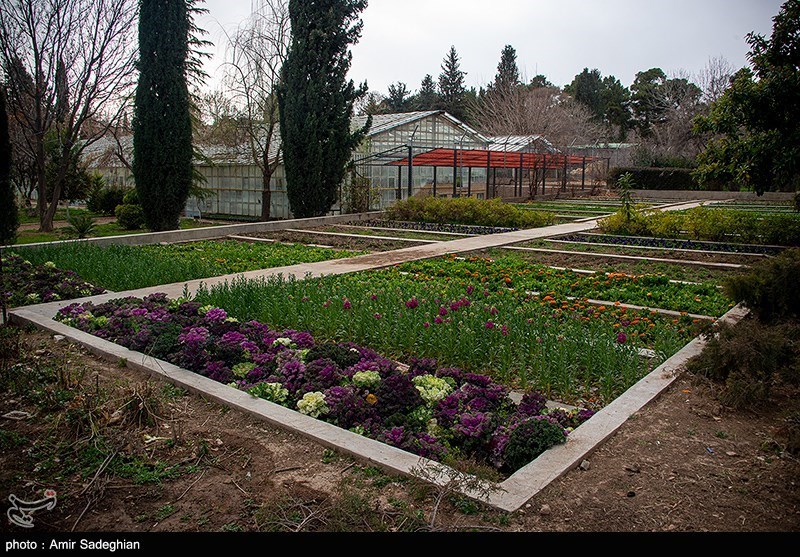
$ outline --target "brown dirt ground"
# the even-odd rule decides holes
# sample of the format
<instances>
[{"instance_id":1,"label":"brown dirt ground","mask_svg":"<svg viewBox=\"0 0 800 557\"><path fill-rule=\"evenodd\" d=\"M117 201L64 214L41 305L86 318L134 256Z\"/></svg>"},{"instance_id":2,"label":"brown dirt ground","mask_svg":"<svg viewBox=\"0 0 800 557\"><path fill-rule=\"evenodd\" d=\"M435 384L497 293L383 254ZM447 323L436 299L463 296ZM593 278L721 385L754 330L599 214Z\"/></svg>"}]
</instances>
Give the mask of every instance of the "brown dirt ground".
<instances>
[{"instance_id":1,"label":"brown dirt ground","mask_svg":"<svg viewBox=\"0 0 800 557\"><path fill-rule=\"evenodd\" d=\"M786 408L796 405L796 393L775 393L773 402L755 412L734 411L718 404L713 385L684 373L662 396L640 411L588 457L588 470L574 469L544 489L517 512L503 513L410 480L385 475L362 463L326 450L323 446L197 396L172 392L146 375L103 360L66 341L56 342L45 332L24 331L20 354L5 354L6 362L44 363L65 371L69 388L81 391L85 399L102 392L104 412L97 413L95 439L63 418L63 412L46 410L9 389L0 393L0 416L12 410L26 410L34 416L26 420L0 420L4 440L16 435L20 443L4 443L0 464L0 496L37 497L46 488L56 488L60 498L55 510L35 513L35 532L149 532L306 531L341 532L394 531L603 532L793 532L800 530L800 499L797 488L799 461L785 451ZM144 485L109 473L96 465L83 474L59 475L58 465L48 471L36 454L53 437L79 448L104 436L120 455L137 455L146 462L183 466L180 476ZM142 399L160 401L146 405L158 415L157 425L141 426L131 420L114 423L113 410ZM0 530L13 528L2 520Z\"/></svg>"}]
</instances>

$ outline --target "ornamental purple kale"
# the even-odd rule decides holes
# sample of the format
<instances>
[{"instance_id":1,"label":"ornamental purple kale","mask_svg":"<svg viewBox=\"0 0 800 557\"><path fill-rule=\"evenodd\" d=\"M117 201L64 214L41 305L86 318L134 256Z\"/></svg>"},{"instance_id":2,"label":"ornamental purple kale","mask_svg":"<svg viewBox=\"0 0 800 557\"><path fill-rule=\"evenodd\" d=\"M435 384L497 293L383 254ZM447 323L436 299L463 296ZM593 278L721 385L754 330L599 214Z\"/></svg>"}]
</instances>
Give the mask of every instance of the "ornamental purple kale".
<instances>
[{"instance_id":1,"label":"ornamental purple kale","mask_svg":"<svg viewBox=\"0 0 800 557\"><path fill-rule=\"evenodd\" d=\"M329 409L328 417L337 425L348 430L360 425L367 433L375 429L380 422L380 418L374 406L367 402L366 398L352 386L334 386L324 391L325 401Z\"/></svg>"}]
</instances>

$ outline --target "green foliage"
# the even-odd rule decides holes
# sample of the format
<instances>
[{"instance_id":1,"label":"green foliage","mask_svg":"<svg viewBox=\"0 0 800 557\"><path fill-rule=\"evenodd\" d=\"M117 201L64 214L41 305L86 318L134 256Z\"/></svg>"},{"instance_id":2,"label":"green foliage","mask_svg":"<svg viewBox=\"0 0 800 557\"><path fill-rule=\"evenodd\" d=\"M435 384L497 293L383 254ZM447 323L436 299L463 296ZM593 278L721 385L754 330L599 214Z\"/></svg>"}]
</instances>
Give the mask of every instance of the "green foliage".
<instances>
[{"instance_id":1,"label":"green foliage","mask_svg":"<svg viewBox=\"0 0 800 557\"><path fill-rule=\"evenodd\" d=\"M100 182L92 190L87 200L87 207L90 212L101 215L108 216L113 216L117 206L122 204L127 190L123 189L106 187Z\"/></svg>"},{"instance_id":2,"label":"green foliage","mask_svg":"<svg viewBox=\"0 0 800 557\"><path fill-rule=\"evenodd\" d=\"M319 2L289 0L289 11L292 30L292 40L282 71L281 83L277 91L280 110L280 125L287 185L287 194L292 214L297 218L320 216L326 214L336 202L339 187L342 183L353 151L363 140L371 124L370 116L362 129L351 130L354 103L368 93L366 83L357 88L347 77L351 62L349 47L360 38L363 25L358 15L366 8L367 0L326 0Z\"/></svg>"},{"instance_id":3,"label":"green foliage","mask_svg":"<svg viewBox=\"0 0 800 557\"><path fill-rule=\"evenodd\" d=\"M609 172L606 183L610 187L615 187L620 177L626 174L632 175L636 189L667 190L697 190L701 188L695 180L691 169L672 168L626 167L614 167Z\"/></svg>"},{"instance_id":4,"label":"green foliage","mask_svg":"<svg viewBox=\"0 0 800 557\"><path fill-rule=\"evenodd\" d=\"M800 290L797 286L798 277L800 277L800 249L790 249L775 257L761 261L751 266L746 272L730 278L724 283L724 288L729 297L737 301L741 301L762 321L768 322L784 318L797 318L800 314Z\"/></svg>"},{"instance_id":5,"label":"green foliage","mask_svg":"<svg viewBox=\"0 0 800 557\"><path fill-rule=\"evenodd\" d=\"M526 465L551 447L566 441L567 437L562 426L545 419L531 418L517 426L510 435L504 453L506 466L513 472Z\"/></svg>"},{"instance_id":6,"label":"green foliage","mask_svg":"<svg viewBox=\"0 0 800 557\"><path fill-rule=\"evenodd\" d=\"M137 191L135 188L128 190L125 194L122 199L122 204L129 205L140 205L138 190Z\"/></svg>"},{"instance_id":7,"label":"green foliage","mask_svg":"<svg viewBox=\"0 0 800 557\"><path fill-rule=\"evenodd\" d=\"M14 244L19 223L15 192L11 179L12 163L12 148L9 135L8 117L6 105L6 95L4 87L0 92L0 245Z\"/></svg>"},{"instance_id":8,"label":"green foliage","mask_svg":"<svg viewBox=\"0 0 800 557\"><path fill-rule=\"evenodd\" d=\"M430 74L426 74L422 81L418 92L414 100L413 106L415 110L427 111L437 109L439 105L439 95L433 78Z\"/></svg>"},{"instance_id":9,"label":"green foliage","mask_svg":"<svg viewBox=\"0 0 800 557\"><path fill-rule=\"evenodd\" d=\"M133 172L147 227L154 231L177 229L193 181L192 162L192 124L190 112L190 97L187 80L189 68L189 36L192 25L188 9L193 2L185 0L163 0L158 2L143 0L140 4L139 31L139 78L134 103L133 136L134 151Z\"/></svg>"},{"instance_id":10,"label":"green foliage","mask_svg":"<svg viewBox=\"0 0 800 557\"><path fill-rule=\"evenodd\" d=\"M95 219L90 214L84 213L79 213L74 215L70 215L67 220L71 232L76 235L77 238L82 239L87 238L93 231L96 225Z\"/></svg>"},{"instance_id":11,"label":"green foliage","mask_svg":"<svg viewBox=\"0 0 800 557\"><path fill-rule=\"evenodd\" d=\"M469 197L453 198L437 198L430 196L421 196L399 201L393 206L386 210L386 217L391 220L474 225L496 227L531 228L545 226L553 223L553 213L521 209L511 204L505 203L498 199L484 200Z\"/></svg>"},{"instance_id":12,"label":"green foliage","mask_svg":"<svg viewBox=\"0 0 800 557\"><path fill-rule=\"evenodd\" d=\"M439 76L438 91L439 89L439 108L445 111L463 121L467 116L467 105L466 100L467 92L464 83L466 72L461 71L459 57L454 46L452 45L441 66L442 71Z\"/></svg>"},{"instance_id":13,"label":"green foliage","mask_svg":"<svg viewBox=\"0 0 800 557\"><path fill-rule=\"evenodd\" d=\"M145 224L145 217L143 209L140 205L128 204L123 204L116 207L115 214L119 226L124 230L138 230Z\"/></svg>"},{"instance_id":14,"label":"green foliage","mask_svg":"<svg viewBox=\"0 0 800 557\"><path fill-rule=\"evenodd\" d=\"M697 179L702 183L712 179L736 184L743 189L752 190L760 194L766 191L795 191L800 189L800 127L796 116L800 111L800 62L798 56L800 45L800 4L795 0L787 0L773 21L772 35L769 39L751 32L746 39L751 49L748 55L752 68L743 68L735 74L728 89L712 106L709 113L695 120L695 133L711 135L705 149L698 157Z\"/></svg>"},{"instance_id":15,"label":"green foliage","mask_svg":"<svg viewBox=\"0 0 800 557\"><path fill-rule=\"evenodd\" d=\"M682 238L707 241L729 241L737 243L789 246L800 246L800 216L792 213L760 215L756 213L732 209L717 209L706 207L698 207L679 212L661 211L654 211L641 207L635 207L627 219L624 213L624 208L609 216L598 221L598 227L603 233L668 238Z\"/></svg>"},{"instance_id":16,"label":"green foliage","mask_svg":"<svg viewBox=\"0 0 800 557\"><path fill-rule=\"evenodd\" d=\"M707 343L702 353L688 361L686 366L689 371L726 385L720 397L724 403L737 408L749 407L764 403L768 399L776 380L796 384L800 375L798 367L800 363L800 345L796 340L800 335L800 329L796 323L787 323L767 325L754 319L746 319L734 325L721 324L707 338Z\"/></svg>"}]
</instances>

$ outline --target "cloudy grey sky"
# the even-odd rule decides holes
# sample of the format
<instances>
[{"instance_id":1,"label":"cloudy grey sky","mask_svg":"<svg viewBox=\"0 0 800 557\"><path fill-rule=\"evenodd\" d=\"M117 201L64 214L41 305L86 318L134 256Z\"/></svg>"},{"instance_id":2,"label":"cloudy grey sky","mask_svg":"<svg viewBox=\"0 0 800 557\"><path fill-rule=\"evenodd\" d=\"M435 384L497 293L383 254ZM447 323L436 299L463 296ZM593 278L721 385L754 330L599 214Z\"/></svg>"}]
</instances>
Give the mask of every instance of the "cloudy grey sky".
<instances>
[{"instance_id":1,"label":"cloudy grey sky","mask_svg":"<svg viewBox=\"0 0 800 557\"><path fill-rule=\"evenodd\" d=\"M751 31L770 36L773 18L779 10L783 0L371 0L362 15L364 26L361 40L353 49L352 79L359 83L366 80L371 90L385 93L390 82L403 81L415 92L425 74L438 77L442 60L452 44L456 47L468 86L480 87L493 79L502 48L508 43L516 49L521 73L528 78L541 73L558 86L566 85L585 67L599 69L603 76L614 75L627 87L632 83L637 72L660 66L669 76L681 72L694 76L714 57L722 57L737 68L745 66L748 49L744 36ZM223 30L231 31L249 14L254 0L205 0L204 7L210 11L197 22L209 32L208 38L216 44L217 57L206 66L214 79L224 50L225 36Z\"/></svg>"}]
</instances>

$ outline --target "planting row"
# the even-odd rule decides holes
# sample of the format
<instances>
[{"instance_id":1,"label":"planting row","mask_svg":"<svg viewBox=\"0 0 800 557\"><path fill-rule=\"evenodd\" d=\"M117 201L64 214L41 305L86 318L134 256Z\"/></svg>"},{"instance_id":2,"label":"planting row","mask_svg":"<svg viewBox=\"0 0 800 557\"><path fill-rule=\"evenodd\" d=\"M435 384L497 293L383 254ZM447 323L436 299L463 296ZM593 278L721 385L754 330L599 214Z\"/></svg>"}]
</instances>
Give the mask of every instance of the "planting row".
<instances>
[{"instance_id":1,"label":"planting row","mask_svg":"<svg viewBox=\"0 0 800 557\"><path fill-rule=\"evenodd\" d=\"M229 240L166 245L132 246L115 245L102 247L84 243L75 243L16 250L27 260L39 266L48 262L59 268L74 271L84 279L113 291L122 291L262 269L355 256L363 252L274 243L250 244ZM20 285L24 290L25 282L20 278Z\"/></svg>"},{"instance_id":2,"label":"planting row","mask_svg":"<svg viewBox=\"0 0 800 557\"><path fill-rule=\"evenodd\" d=\"M328 341L356 341L399 359L434 356L446 365L486 374L512 387L540 389L548 396L578 405L601 404L612 400L705 328L709 323L686 316L664 316L645 310L631 310L617 305L597 306L546 289L537 295L520 286L512 289L515 280L557 286L586 278L542 268L536 273L512 273L508 266L496 274L487 261L461 262L450 260L427 264L410 264L386 270L307 280L279 277L248 280L239 279L199 289L196 300L205 305L223 307L240 321L257 320L275 327L305 330ZM641 349L653 350L652 359L640 357ZM482 274L474 270L482 266L491 270ZM439 274L437 269L450 270L450 274ZM664 289L683 285L660 285Z\"/></svg>"},{"instance_id":3,"label":"planting row","mask_svg":"<svg viewBox=\"0 0 800 557\"><path fill-rule=\"evenodd\" d=\"M591 410L547 409L545 396L535 391L526 392L518 406L509 398L509 389L481 375L439 365L433 359L412 359L407 371L370 349L351 343L317 342L310 333L293 330L276 330L257 321L239 322L219 308L185 300L170 300L158 293L143 299L123 298L100 305L74 304L61 309L55 319L97 336L175 364L248 393L427 458L450 461L468 459L491 465L501 472L512 473L555 444L563 443L571 430L593 415Z\"/></svg>"},{"instance_id":4,"label":"planting row","mask_svg":"<svg viewBox=\"0 0 800 557\"><path fill-rule=\"evenodd\" d=\"M562 235L551 239L566 242L581 243L609 244L616 246L634 246L665 249L674 249L732 253L751 253L767 255L776 255L784 249L780 247L729 242L713 242L684 239L675 239L655 237L646 237L588 233Z\"/></svg>"}]
</instances>

